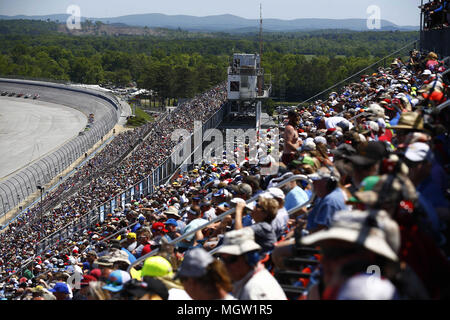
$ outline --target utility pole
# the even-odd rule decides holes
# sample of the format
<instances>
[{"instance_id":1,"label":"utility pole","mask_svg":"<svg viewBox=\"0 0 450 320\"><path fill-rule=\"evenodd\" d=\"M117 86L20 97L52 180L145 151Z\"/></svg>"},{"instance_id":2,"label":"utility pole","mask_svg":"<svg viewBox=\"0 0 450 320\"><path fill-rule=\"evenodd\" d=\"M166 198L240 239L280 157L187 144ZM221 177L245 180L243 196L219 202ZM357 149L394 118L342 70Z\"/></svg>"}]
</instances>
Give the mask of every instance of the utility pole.
<instances>
[{"instance_id":1,"label":"utility pole","mask_svg":"<svg viewBox=\"0 0 450 320\"><path fill-rule=\"evenodd\" d=\"M260 50L259 54L260 60L260 70L262 70L262 22L263 24L262 15L262 5L260 2L260 23L259 38L260 46L259 44ZM262 96L262 79L260 76L258 83L258 95L261 96Z\"/></svg>"}]
</instances>

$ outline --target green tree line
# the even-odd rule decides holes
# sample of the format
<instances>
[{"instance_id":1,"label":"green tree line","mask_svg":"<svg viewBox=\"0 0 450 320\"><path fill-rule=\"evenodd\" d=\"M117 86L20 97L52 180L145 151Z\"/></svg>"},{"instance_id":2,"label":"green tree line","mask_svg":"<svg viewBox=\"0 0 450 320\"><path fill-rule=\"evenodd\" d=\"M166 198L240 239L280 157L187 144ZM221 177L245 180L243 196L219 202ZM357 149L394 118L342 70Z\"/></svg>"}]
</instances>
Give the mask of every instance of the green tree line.
<instances>
[{"instance_id":1,"label":"green tree line","mask_svg":"<svg viewBox=\"0 0 450 320\"><path fill-rule=\"evenodd\" d=\"M18 20L20 21L0 21L0 74L5 75L70 81L78 83L97 84L126 85L133 81L140 87L155 90L161 99L170 98L188 98L226 79L226 71L233 52L259 53L259 42L256 34L247 34L235 35L219 33L190 38L172 36L181 33L175 30L171 37L133 36L76 36L58 33L56 22ZM287 101L301 101L345 78L391 52L417 39L417 32L355 32L331 30L327 31L279 33L264 33L264 52L262 62L266 73L270 73L273 86L273 97Z\"/></svg>"}]
</instances>

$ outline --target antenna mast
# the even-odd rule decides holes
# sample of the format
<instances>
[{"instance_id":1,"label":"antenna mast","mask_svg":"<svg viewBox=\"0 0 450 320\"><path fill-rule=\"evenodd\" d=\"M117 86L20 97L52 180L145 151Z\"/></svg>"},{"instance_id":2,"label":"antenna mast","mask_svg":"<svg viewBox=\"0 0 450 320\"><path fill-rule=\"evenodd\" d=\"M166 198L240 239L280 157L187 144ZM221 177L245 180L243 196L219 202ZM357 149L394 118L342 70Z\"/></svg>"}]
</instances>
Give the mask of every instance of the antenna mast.
<instances>
[{"instance_id":1,"label":"antenna mast","mask_svg":"<svg viewBox=\"0 0 450 320\"><path fill-rule=\"evenodd\" d=\"M262 70L262 22L263 24L262 15L262 5L260 2L260 28L259 33L260 51L259 55L260 59L260 73ZM258 95L261 96L262 94L262 75L259 75L258 78Z\"/></svg>"}]
</instances>

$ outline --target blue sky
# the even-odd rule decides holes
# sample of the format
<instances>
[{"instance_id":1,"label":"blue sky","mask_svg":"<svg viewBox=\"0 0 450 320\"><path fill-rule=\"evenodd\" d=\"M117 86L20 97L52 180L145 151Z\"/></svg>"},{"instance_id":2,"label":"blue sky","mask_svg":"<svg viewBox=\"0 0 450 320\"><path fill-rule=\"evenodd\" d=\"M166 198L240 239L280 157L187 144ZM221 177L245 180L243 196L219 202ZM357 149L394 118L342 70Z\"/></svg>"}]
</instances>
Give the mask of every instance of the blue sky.
<instances>
[{"instance_id":1,"label":"blue sky","mask_svg":"<svg viewBox=\"0 0 450 320\"><path fill-rule=\"evenodd\" d=\"M381 18L399 25L419 25L419 10L420 0L223 0L219 1L213 0L129 0L123 1L109 0L0 0L0 15L39 15L65 13L68 6L74 4L80 7L82 17L114 17L123 15L145 13L162 13L172 15L181 14L199 16L226 14L231 14L246 18L254 19L259 18L259 4L262 3L263 9L263 18L295 19L300 18L330 18L334 19L353 18L368 18L367 8L372 5L378 6L381 11Z\"/></svg>"}]
</instances>

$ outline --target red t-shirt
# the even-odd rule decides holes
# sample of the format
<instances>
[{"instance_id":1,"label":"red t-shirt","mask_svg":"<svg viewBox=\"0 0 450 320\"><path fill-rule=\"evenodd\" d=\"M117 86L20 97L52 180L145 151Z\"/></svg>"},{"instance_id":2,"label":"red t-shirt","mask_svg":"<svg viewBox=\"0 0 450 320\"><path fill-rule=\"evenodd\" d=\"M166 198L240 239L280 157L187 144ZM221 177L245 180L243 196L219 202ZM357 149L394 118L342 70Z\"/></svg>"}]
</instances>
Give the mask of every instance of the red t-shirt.
<instances>
[{"instance_id":1,"label":"red t-shirt","mask_svg":"<svg viewBox=\"0 0 450 320\"><path fill-rule=\"evenodd\" d=\"M147 254L153 250L151 250L151 246L150 244L146 244L142 250L141 255L142 256L146 255Z\"/></svg>"},{"instance_id":2,"label":"red t-shirt","mask_svg":"<svg viewBox=\"0 0 450 320\"><path fill-rule=\"evenodd\" d=\"M387 128L386 127L385 133L382 135L378 137L379 141L387 141L391 142L392 140L393 135L391 130Z\"/></svg>"}]
</instances>

